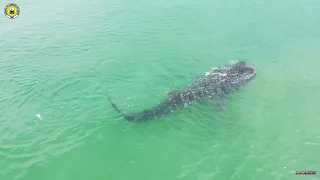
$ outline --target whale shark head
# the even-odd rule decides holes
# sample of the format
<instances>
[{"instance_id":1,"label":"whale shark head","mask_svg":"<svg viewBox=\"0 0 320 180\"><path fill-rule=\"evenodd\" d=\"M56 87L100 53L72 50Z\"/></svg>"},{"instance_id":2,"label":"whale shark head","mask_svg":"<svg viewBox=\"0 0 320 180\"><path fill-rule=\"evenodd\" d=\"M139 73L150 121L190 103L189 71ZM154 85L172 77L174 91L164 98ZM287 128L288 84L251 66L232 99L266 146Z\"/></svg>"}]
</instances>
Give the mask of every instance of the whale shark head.
<instances>
[{"instance_id":1,"label":"whale shark head","mask_svg":"<svg viewBox=\"0 0 320 180\"><path fill-rule=\"evenodd\" d=\"M238 87L246 85L250 82L255 79L256 75L256 69L253 65L243 61L240 61L227 65L221 67L213 70L212 75L218 75L218 78L221 83L226 83L236 87Z\"/></svg>"},{"instance_id":2,"label":"whale shark head","mask_svg":"<svg viewBox=\"0 0 320 180\"><path fill-rule=\"evenodd\" d=\"M235 63L230 66L231 67L227 73L228 74L230 74L231 80L232 83L236 83L244 85L249 83L250 82L255 79L256 75L256 69L253 65L246 62L240 61Z\"/></svg>"}]
</instances>

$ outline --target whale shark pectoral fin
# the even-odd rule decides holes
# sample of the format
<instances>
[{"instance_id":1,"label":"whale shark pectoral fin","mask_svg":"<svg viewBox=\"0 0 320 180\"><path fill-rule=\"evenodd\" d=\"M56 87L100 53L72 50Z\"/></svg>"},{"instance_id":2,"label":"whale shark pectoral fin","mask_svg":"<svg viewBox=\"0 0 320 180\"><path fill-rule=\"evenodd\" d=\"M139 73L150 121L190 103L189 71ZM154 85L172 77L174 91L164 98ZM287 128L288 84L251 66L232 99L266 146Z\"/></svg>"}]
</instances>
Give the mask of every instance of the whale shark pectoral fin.
<instances>
[{"instance_id":1,"label":"whale shark pectoral fin","mask_svg":"<svg viewBox=\"0 0 320 180\"><path fill-rule=\"evenodd\" d=\"M178 94L180 92L177 90L173 90L171 91L170 91L167 93L168 97L169 98L170 98Z\"/></svg>"},{"instance_id":2,"label":"whale shark pectoral fin","mask_svg":"<svg viewBox=\"0 0 320 180\"><path fill-rule=\"evenodd\" d=\"M225 107L227 103L227 97L222 95L217 95L219 96L214 96L213 99L216 103L216 107L217 111L225 111Z\"/></svg>"}]
</instances>

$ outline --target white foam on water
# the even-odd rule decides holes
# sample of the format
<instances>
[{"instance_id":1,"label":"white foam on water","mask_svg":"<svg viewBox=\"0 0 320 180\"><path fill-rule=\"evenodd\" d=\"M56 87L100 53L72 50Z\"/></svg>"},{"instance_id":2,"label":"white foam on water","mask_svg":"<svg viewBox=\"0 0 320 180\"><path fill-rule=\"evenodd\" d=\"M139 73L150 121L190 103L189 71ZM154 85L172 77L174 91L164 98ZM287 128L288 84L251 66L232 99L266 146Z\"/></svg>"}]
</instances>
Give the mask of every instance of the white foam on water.
<instances>
[{"instance_id":1,"label":"white foam on water","mask_svg":"<svg viewBox=\"0 0 320 180\"><path fill-rule=\"evenodd\" d=\"M42 119L41 115L40 114L36 114L36 116L38 119Z\"/></svg>"}]
</instances>

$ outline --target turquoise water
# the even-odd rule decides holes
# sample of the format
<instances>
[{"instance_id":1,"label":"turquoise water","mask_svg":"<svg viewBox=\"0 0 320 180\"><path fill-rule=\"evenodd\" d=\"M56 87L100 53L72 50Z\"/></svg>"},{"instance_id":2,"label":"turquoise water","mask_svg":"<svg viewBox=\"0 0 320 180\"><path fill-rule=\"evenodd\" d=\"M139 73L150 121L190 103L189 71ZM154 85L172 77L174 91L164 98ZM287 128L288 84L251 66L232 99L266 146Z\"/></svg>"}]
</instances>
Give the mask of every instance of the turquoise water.
<instances>
[{"instance_id":1,"label":"turquoise water","mask_svg":"<svg viewBox=\"0 0 320 180\"><path fill-rule=\"evenodd\" d=\"M104 180L108 179L125 180L179 180L230 180L234 179L245 180L251 179L270 180L319 179L320 155L320 118L319 114L320 82L319 63L320 51L320 1L314 0L303 1L299 0L274 1L258 0L230 1L214 0L134 1L130 0L116 1L64 1L58 0L48 1L15 1L22 11L17 19L8 19L3 15L0 19L0 180L7 180ZM142 124L129 123L122 119L112 108L106 98L107 94L111 96L121 109L131 112L139 111L152 106L166 97L166 91L183 88L212 68L229 63L234 60L246 60L257 67L257 78L252 84L230 98L223 114L218 114L211 103L197 104L161 119ZM317 171L317 175L303 177L295 175L296 170ZM0 1L3 7L9 2Z\"/></svg>"}]
</instances>

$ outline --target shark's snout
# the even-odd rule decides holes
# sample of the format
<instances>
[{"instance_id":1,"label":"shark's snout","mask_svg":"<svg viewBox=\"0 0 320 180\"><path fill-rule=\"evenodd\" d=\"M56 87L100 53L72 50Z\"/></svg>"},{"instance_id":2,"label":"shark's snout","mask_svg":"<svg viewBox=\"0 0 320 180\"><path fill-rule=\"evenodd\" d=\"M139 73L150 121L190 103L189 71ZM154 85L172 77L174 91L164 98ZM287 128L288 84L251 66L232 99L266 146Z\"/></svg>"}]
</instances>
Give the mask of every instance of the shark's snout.
<instances>
[{"instance_id":1,"label":"shark's snout","mask_svg":"<svg viewBox=\"0 0 320 180\"><path fill-rule=\"evenodd\" d=\"M251 71L251 74L256 75L256 68L251 64L246 62L245 65L245 67Z\"/></svg>"}]
</instances>

